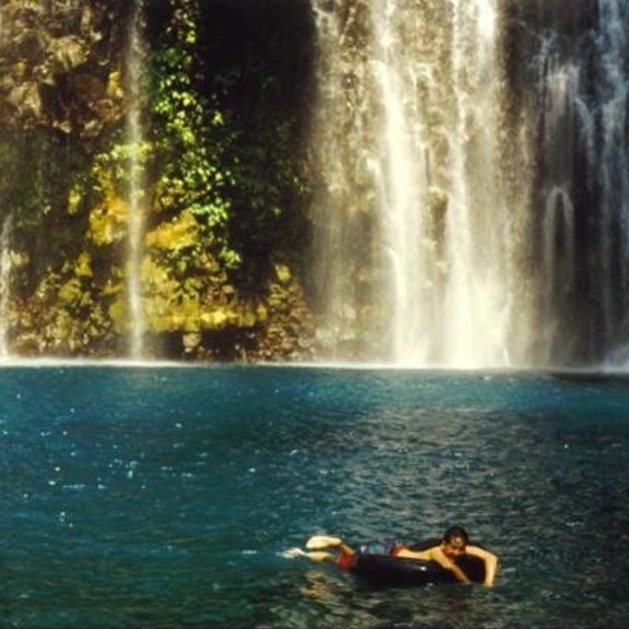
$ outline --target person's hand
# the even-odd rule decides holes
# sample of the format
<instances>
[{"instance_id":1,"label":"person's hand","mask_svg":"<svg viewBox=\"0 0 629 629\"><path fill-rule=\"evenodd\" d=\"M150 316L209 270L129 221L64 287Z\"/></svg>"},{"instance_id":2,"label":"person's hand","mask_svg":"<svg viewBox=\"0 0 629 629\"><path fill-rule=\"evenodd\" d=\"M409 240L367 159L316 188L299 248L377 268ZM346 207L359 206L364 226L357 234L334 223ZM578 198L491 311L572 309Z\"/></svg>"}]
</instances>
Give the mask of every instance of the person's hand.
<instances>
[{"instance_id":1,"label":"person's hand","mask_svg":"<svg viewBox=\"0 0 629 629\"><path fill-rule=\"evenodd\" d=\"M281 553L283 557L290 559L291 559L299 557L304 556L308 553L305 552L301 549L297 547L293 548L291 548L286 550Z\"/></svg>"}]
</instances>

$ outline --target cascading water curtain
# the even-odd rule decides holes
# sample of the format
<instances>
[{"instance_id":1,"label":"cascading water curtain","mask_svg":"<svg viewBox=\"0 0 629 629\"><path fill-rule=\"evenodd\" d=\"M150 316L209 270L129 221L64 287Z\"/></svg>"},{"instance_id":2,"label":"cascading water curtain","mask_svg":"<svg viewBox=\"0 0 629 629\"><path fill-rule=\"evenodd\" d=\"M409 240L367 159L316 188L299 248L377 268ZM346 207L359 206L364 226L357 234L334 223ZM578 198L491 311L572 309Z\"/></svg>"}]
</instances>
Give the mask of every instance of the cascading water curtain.
<instances>
[{"instance_id":1,"label":"cascading water curtain","mask_svg":"<svg viewBox=\"0 0 629 629\"><path fill-rule=\"evenodd\" d=\"M629 358L629 33L629 4L624 0L599 0L599 28L597 42L600 46L599 77L597 99L600 108L599 119L600 128L599 135L600 148L598 158L594 152L588 153L589 164L600 183L600 208L602 225L601 260L601 276L604 280L601 285L602 321L602 357L605 362L626 363Z\"/></svg>"},{"instance_id":2,"label":"cascading water curtain","mask_svg":"<svg viewBox=\"0 0 629 629\"><path fill-rule=\"evenodd\" d=\"M323 321L321 337L330 345L332 358L358 358L404 365L488 366L512 364L520 360L526 345L511 333L515 321L526 326L531 292L525 289L517 263L520 243L526 232L521 199L527 177L523 150L505 151L503 75L499 60L500 18L496 0L467 0L411 4L397 0L351 0L347 2L315 2L320 38L320 92L313 144L322 185L315 210L319 231L316 247L323 262L319 268ZM504 174L516 170L519 176L511 180Z\"/></svg>"},{"instance_id":3,"label":"cascading water curtain","mask_svg":"<svg viewBox=\"0 0 629 629\"><path fill-rule=\"evenodd\" d=\"M319 179L314 207L322 344L331 359L384 361L408 366L497 367L595 365L621 355L629 337L628 130L628 45L629 3L619 0L593 0L577 7L563 0L516 3L505 0L452 0L430 3L410 3L399 0L313 0L319 35L319 95L313 127L313 171Z\"/></svg>"},{"instance_id":4,"label":"cascading water curtain","mask_svg":"<svg viewBox=\"0 0 629 629\"><path fill-rule=\"evenodd\" d=\"M539 198L542 250L540 329L542 333L539 358L542 362L563 366L622 363L629 339L629 169L628 150L629 48L628 43L629 5L623 0L600 0L570 22L556 14L540 36L538 88L541 103L540 136L537 146L540 155Z\"/></svg>"}]
</instances>

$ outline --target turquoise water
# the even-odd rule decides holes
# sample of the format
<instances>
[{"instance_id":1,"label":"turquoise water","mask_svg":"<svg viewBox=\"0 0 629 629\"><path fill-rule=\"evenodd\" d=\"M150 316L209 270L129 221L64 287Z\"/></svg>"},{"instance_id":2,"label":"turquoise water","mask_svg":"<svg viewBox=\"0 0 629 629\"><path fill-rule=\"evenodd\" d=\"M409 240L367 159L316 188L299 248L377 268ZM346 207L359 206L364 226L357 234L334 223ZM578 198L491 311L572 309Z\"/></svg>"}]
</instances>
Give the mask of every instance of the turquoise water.
<instances>
[{"instance_id":1,"label":"turquoise water","mask_svg":"<svg viewBox=\"0 0 629 629\"><path fill-rule=\"evenodd\" d=\"M629 573L629 380L619 376L252 367L160 367L50 365L0 368L0 627L331 627L518 627L625 628L629 619L626 584ZM435 586L411 589L372 589L331 567L283 558L280 551L303 543L311 533L338 533L354 543L389 533L412 542L437 535L450 523L463 523L475 539L499 553L503 564L496 586Z\"/></svg>"}]
</instances>

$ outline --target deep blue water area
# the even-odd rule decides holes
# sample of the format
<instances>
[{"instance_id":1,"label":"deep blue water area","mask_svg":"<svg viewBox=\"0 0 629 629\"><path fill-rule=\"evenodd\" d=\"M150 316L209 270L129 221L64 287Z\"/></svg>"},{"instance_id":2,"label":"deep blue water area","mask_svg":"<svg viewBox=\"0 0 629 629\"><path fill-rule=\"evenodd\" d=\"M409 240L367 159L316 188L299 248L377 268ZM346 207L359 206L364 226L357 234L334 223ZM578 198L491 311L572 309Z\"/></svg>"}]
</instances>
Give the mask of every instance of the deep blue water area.
<instances>
[{"instance_id":1,"label":"deep blue water area","mask_svg":"<svg viewBox=\"0 0 629 629\"><path fill-rule=\"evenodd\" d=\"M0 627L210 627L214 628L475 627L622 628L629 624L629 379L622 376L548 373L415 371L294 367L203 367L53 364L41 366L8 366L0 369ZM387 534L412 542L436 536L452 523L464 524L473 539L496 551L502 562L495 587L453 585L416 588L373 588L330 566L282 557L282 551L317 533L339 534L354 544Z\"/></svg>"}]
</instances>

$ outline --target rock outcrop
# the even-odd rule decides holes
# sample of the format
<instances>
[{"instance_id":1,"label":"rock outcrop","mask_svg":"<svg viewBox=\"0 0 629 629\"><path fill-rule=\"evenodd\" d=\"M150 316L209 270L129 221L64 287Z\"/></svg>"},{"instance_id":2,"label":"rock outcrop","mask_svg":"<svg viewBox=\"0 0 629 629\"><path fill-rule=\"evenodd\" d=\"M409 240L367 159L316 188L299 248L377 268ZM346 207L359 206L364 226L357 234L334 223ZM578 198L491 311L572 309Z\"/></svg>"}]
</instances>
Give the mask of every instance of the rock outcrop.
<instances>
[{"instance_id":1,"label":"rock outcrop","mask_svg":"<svg viewBox=\"0 0 629 629\"><path fill-rule=\"evenodd\" d=\"M124 95L121 85L121 55L125 46L125 4L94 0L68 0L40 1L5 0L0 7L0 124L23 128L42 126L83 137L96 137L106 126L118 122L124 113Z\"/></svg>"},{"instance_id":2,"label":"rock outcrop","mask_svg":"<svg viewBox=\"0 0 629 629\"><path fill-rule=\"evenodd\" d=\"M128 357L129 336L134 325L128 301L129 235L133 218L129 196L129 151L136 150L143 154L144 186L141 193L144 230L136 267L143 305L142 331L146 358L221 360L282 360L309 359L312 355L312 323L302 284L282 255L261 262L260 285L253 286L250 278L240 285L203 240L207 236L188 207L157 207L154 200L160 166L155 130L149 128L139 147L130 148L125 132L129 124L130 92L127 60L137 4L132 0L3 0L0 6L0 222L3 226L3 270L0 276L1 355L27 356ZM152 20L180 20L197 0L154 0ZM146 37L161 36L170 23L154 24ZM156 42L146 41L149 57Z\"/></svg>"}]
</instances>

